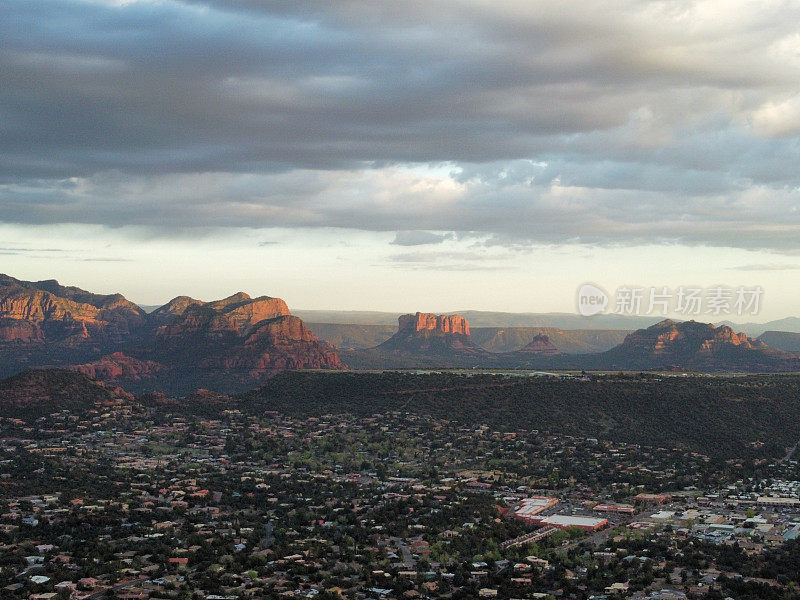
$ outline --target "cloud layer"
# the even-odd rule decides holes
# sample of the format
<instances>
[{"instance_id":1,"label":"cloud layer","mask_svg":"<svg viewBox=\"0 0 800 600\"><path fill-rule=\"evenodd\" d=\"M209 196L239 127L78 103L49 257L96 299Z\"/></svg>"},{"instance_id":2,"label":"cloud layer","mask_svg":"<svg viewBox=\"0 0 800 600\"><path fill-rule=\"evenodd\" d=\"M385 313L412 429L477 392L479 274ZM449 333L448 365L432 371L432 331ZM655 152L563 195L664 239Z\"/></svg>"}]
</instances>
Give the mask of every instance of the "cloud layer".
<instances>
[{"instance_id":1,"label":"cloud layer","mask_svg":"<svg viewBox=\"0 0 800 600\"><path fill-rule=\"evenodd\" d=\"M362 2L150 1L6 0L0 5L0 75L0 221L15 223L97 223L110 226L141 225L166 231L190 227L338 227L398 232L394 244L412 246L445 241L448 232L471 232L494 244L563 243L635 244L655 241L791 251L800 232L800 33L800 4L781 2L711 1L525 2L451 1Z\"/></svg>"}]
</instances>

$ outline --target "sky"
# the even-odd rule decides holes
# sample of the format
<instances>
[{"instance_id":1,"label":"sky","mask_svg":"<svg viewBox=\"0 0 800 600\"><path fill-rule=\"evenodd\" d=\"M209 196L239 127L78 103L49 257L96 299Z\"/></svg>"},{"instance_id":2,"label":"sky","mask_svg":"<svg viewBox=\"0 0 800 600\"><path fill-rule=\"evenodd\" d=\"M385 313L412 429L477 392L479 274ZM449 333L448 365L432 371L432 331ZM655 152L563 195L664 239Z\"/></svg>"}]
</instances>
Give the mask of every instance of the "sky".
<instances>
[{"instance_id":1,"label":"sky","mask_svg":"<svg viewBox=\"0 0 800 600\"><path fill-rule=\"evenodd\" d=\"M99 292L120 292L136 302L158 305L181 293L209 300L239 291L283 297L293 308L408 311L487 310L527 312L575 311L577 287L589 281L611 291L623 286L760 286L764 292L758 321L800 314L800 28L800 4L793 1L501 1L429 0L392 2L227 0L2 0L0 18L0 271L22 279L53 278Z\"/></svg>"}]
</instances>

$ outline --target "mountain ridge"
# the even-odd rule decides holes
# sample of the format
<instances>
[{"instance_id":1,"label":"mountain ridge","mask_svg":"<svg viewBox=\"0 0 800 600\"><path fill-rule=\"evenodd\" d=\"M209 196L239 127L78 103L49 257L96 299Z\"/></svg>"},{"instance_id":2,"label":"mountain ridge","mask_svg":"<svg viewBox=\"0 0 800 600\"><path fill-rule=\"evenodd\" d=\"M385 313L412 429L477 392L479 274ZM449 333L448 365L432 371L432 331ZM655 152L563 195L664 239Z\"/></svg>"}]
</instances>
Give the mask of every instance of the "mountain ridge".
<instances>
[{"instance_id":1,"label":"mountain ridge","mask_svg":"<svg viewBox=\"0 0 800 600\"><path fill-rule=\"evenodd\" d=\"M715 371L727 370L766 371L800 370L800 357L770 347L762 342L743 333L736 333L730 326L692 321L676 322L668 318L648 328L637 330L628 335L620 345L596 356L597 362L637 369L676 368Z\"/></svg>"},{"instance_id":2,"label":"mountain ridge","mask_svg":"<svg viewBox=\"0 0 800 600\"><path fill-rule=\"evenodd\" d=\"M476 310L446 310L438 314L458 314L467 319L472 329L485 328L556 328L564 330L632 330L649 327L663 319L658 317L614 314L603 314L588 316L565 312L507 312ZM308 322L334 324L394 326L402 312L345 310L295 309L294 313ZM762 323L750 322L737 323L727 320L719 321L716 325L727 325L752 337L757 337L769 330L800 332L800 317L787 317Z\"/></svg>"},{"instance_id":3,"label":"mountain ridge","mask_svg":"<svg viewBox=\"0 0 800 600\"><path fill-rule=\"evenodd\" d=\"M545 333L536 334L525 347L509 352L493 353L476 346L471 339L459 334L436 333L431 343L429 333L403 328L410 320L401 317L397 333L389 340L372 349L353 351L346 353L349 364L364 369L387 368L448 368L608 370L680 370L718 372L775 372L800 370L800 357L768 346L764 342L733 331L729 326L691 321L663 320L651 326L628 333L619 345L599 353L563 354Z\"/></svg>"},{"instance_id":4,"label":"mountain ridge","mask_svg":"<svg viewBox=\"0 0 800 600\"><path fill-rule=\"evenodd\" d=\"M38 366L61 366L136 388L185 392L200 387L226 392L249 388L284 370L311 369L345 370L347 363L358 369L419 369L474 368L487 369L670 370L771 372L800 370L800 358L724 325L667 319L633 331L590 329L579 334L556 327L503 328L476 328L461 314L408 313L397 317L397 329L393 333L385 326L376 326L387 338L368 348L339 349L318 336L279 298L238 292L221 299L207 302L179 295L149 314L119 294L96 294L52 280L28 282L0 274L0 377ZM366 339L374 334L361 330Z\"/></svg>"},{"instance_id":5,"label":"mountain ridge","mask_svg":"<svg viewBox=\"0 0 800 600\"><path fill-rule=\"evenodd\" d=\"M315 337L302 320L291 314L283 299L266 296L252 297L241 291L222 299L205 302L181 295L149 314L120 294L99 295L76 287L64 286L53 280L29 282L0 274L0 375L9 375L33 366L64 366L110 381L119 381L138 386L167 386L171 389L202 383L243 388L255 384L281 370L312 368L346 368L331 345Z\"/></svg>"}]
</instances>

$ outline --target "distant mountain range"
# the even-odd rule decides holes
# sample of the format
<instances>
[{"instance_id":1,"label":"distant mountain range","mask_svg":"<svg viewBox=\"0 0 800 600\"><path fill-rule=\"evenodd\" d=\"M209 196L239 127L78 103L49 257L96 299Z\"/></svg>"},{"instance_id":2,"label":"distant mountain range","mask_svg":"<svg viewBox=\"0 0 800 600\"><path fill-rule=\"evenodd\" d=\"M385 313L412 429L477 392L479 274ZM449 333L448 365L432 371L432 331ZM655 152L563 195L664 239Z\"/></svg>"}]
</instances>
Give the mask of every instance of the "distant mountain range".
<instances>
[{"instance_id":1,"label":"distant mountain range","mask_svg":"<svg viewBox=\"0 0 800 600\"><path fill-rule=\"evenodd\" d=\"M445 367L478 368L633 370L665 369L670 370L765 372L793 371L800 370L800 356L770 347L762 341L734 331L729 327L690 321L678 322L666 320L625 335L621 343L603 352L576 354L565 354L544 332L535 333L524 347L504 352L490 352L474 343L467 320L457 315L436 315L418 313L399 317L397 333L385 342L374 348L341 352L351 366L368 369L383 368L441 368Z\"/></svg>"},{"instance_id":2,"label":"distant mountain range","mask_svg":"<svg viewBox=\"0 0 800 600\"><path fill-rule=\"evenodd\" d=\"M31 367L67 367L95 378L120 384L135 391L162 390L183 394L202 387L226 392L251 388L283 370L312 369L429 369L433 368L642 370L655 369L768 372L799 370L800 334L768 330L758 340L725 326L624 317L617 315L510 315L506 313L466 312L484 326L472 328L467 316L416 313L394 317L399 325L314 322L314 333L299 316L292 314L282 299L266 296L252 298L243 292L209 303L182 295L148 312L118 294L96 294L50 280L31 283L0 274L0 377L12 375ZM375 320L386 313L346 313ZM582 329L563 329L562 324L589 324L593 325ZM513 325L489 326L504 318ZM792 320L782 320L783 326L791 326ZM628 325L619 330L609 324ZM644 321L645 327L629 327Z\"/></svg>"},{"instance_id":3,"label":"distant mountain range","mask_svg":"<svg viewBox=\"0 0 800 600\"><path fill-rule=\"evenodd\" d=\"M626 335L637 329L644 329L658 323L658 318L617 315L597 315L589 317L574 314L556 313L512 313L473 311L462 311L457 313L468 321L471 327L472 341L482 348L491 352L512 352L523 347L539 334L547 335L555 346L563 353L572 354L603 352L621 343ZM344 350L358 350L379 346L394 334L399 313L352 311L296 311L298 315L310 321L310 326L319 337ZM790 317L763 323L738 323L723 321L716 324L764 341L769 346L789 352L800 352L800 318Z\"/></svg>"},{"instance_id":4,"label":"distant mountain range","mask_svg":"<svg viewBox=\"0 0 800 600\"><path fill-rule=\"evenodd\" d=\"M572 330L576 329L609 330L615 329L630 330L649 326L659 321L658 317L645 317L611 314L604 314L587 317L572 313L515 313L466 310L467 311L448 311L448 314L457 314L464 318L475 328L536 328L547 327ZM309 322L319 323L394 326L401 313L370 311L336 311L314 310L296 310L295 314Z\"/></svg>"},{"instance_id":5,"label":"distant mountain range","mask_svg":"<svg viewBox=\"0 0 800 600\"><path fill-rule=\"evenodd\" d=\"M623 315L617 314L600 314L592 316L584 316L572 313L516 313L466 310L446 311L446 314L457 314L468 320L473 330L473 336L478 328L552 328L564 330L620 330L631 331L652 326L664 317ZM374 326L378 325L388 328L394 328L401 313L369 311L294 310L294 314L308 322L318 324L357 325ZM788 317L782 319L761 323L749 322L741 323L725 320L714 323L718 325L727 325L738 332L743 332L752 337L757 337L768 331L783 331L800 333L800 317Z\"/></svg>"},{"instance_id":6,"label":"distant mountain range","mask_svg":"<svg viewBox=\"0 0 800 600\"><path fill-rule=\"evenodd\" d=\"M472 341L478 346L493 353L511 352L519 349L530 343L537 335L546 335L561 353L573 354L605 351L621 343L630 330L601 330L597 329L575 330L564 330L554 327L470 327ZM397 325L370 325L308 322L308 325L318 337L343 350L356 350L376 347L391 338L397 330Z\"/></svg>"},{"instance_id":7,"label":"distant mountain range","mask_svg":"<svg viewBox=\"0 0 800 600\"><path fill-rule=\"evenodd\" d=\"M752 337L757 337L768 331L775 331L800 333L800 318L796 317L786 317L786 318L760 323L749 322L738 324L731 321L722 321L719 325L727 325L736 330L743 332Z\"/></svg>"}]
</instances>

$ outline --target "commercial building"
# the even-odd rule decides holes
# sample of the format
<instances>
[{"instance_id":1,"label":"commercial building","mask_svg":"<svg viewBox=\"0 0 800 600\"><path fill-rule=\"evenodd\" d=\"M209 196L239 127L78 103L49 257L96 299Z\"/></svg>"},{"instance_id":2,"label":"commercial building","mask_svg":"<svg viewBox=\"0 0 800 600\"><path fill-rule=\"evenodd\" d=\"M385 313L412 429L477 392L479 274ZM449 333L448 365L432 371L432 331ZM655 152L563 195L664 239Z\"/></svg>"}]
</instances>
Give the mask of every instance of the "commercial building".
<instances>
[{"instance_id":1,"label":"commercial building","mask_svg":"<svg viewBox=\"0 0 800 600\"><path fill-rule=\"evenodd\" d=\"M607 519L603 519L594 517L574 516L566 515L553 515L544 518L539 521L541 525L545 525L562 529L572 527L576 527L588 531L595 531L607 526Z\"/></svg>"},{"instance_id":2,"label":"commercial building","mask_svg":"<svg viewBox=\"0 0 800 600\"><path fill-rule=\"evenodd\" d=\"M634 514L635 509L632 505L624 504L598 504L593 507L593 511L602 512L614 513L627 514Z\"/></svg>"},{"instance_id":3,"label":"commercial building","mask_svg":"<svg viewBox=\"0 0 800 600\"><path fill-rule=\"evenodd\" d=\"M762 496L758 498L757 503L762 506L792 508L800 507L800 499L795 498Z\"/></svg>"},{"instance_id":4,"label":"commercial building","mask_svg":"<svg viewBox=\"0 0 800 600\"><path fill-rule=\"evenodd\" d=\"M539 496L522 499L514 509L512 513L516 518L530 522L533 522L535 517L544 511L557 505L558 501L556 498Z\"/></svg>"}]
</instances>

